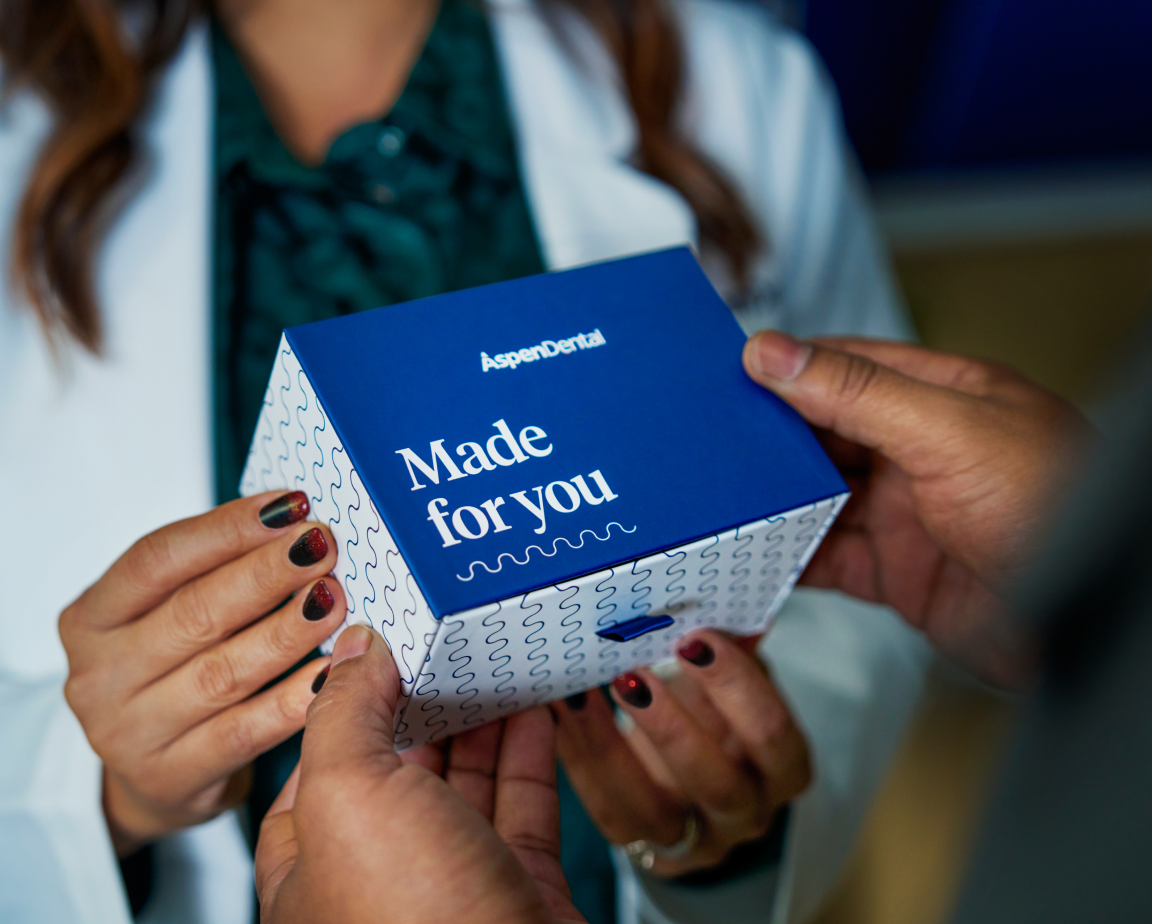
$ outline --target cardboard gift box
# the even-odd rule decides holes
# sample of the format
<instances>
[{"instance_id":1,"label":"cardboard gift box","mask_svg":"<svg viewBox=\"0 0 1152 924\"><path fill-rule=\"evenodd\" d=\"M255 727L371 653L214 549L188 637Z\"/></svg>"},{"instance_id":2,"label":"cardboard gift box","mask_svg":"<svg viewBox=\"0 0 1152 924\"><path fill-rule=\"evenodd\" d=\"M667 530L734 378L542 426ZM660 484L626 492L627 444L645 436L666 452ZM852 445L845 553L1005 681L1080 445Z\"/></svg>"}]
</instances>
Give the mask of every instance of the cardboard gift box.
<instances>
[{"instance_id":1,"label":"cardboard gift box","mask_svg":"<svg viewBox=\"0 0 1152 924\"><path fill-rule=\"evenodd\" d=\"M608 682L623 671L673 658L677 640L700 625L748 635L765 631L847 497L847 487L807 426L787 405L749 380L740 364L744 334L688 249L681 248L467 290L285 330L241 484L243 495L274 489L303 490L311 498L311 517L329 526L339 548L335 575L347 593L348 623L369 623L384 635L402 672L404 700L397 722L397 746L410 747Z\"/></svg>"}]
</instances>

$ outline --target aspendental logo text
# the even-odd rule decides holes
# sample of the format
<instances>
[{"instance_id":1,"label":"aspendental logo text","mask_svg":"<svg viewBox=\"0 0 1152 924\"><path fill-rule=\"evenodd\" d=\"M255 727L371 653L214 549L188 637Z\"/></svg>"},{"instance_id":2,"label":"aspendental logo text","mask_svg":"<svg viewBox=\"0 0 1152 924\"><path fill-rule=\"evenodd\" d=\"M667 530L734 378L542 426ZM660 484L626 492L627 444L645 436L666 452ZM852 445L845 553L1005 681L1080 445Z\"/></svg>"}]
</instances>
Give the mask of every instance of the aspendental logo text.
<instances>
[{"instance_id":1,"label":"aspendental logo text","mask_svg":"<svg viewBox=\"0 0 1152 924\"><path fill-rule=\"evenodd\" d=\"M498 354L491 358L486 352L481 352L482 371L486 372L492 369L516 368L522 362L532 362L538 359L550 358L563 354L567 354L604 345L606 341L599 328L590 333L581 333L569 338L554 341L546 340L536 345L515 351Z\"/></svg>"}]
</instances>

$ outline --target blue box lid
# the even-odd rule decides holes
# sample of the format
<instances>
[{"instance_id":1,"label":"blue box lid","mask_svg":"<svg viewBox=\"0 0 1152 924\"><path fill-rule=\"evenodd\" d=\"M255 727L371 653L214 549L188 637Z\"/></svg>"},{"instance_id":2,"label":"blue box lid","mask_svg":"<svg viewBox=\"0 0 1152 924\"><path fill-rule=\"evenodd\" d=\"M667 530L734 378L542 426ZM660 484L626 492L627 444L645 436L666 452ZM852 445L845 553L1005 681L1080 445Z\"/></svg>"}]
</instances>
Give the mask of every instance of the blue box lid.
<instances>
[{"instance_id":1,"label":"blue box lid","mask_svg":"<svg viewBox=\"0 0 1152 924\"><path fill-rule=\"evenodd\" d=\"M285 335L434 614L439 618L621 563L845 492L846 485L803 420L784 403L749 380L740 363L745 335L686 247L437 296L292 328Z\"/></svg>"}]
</instances>

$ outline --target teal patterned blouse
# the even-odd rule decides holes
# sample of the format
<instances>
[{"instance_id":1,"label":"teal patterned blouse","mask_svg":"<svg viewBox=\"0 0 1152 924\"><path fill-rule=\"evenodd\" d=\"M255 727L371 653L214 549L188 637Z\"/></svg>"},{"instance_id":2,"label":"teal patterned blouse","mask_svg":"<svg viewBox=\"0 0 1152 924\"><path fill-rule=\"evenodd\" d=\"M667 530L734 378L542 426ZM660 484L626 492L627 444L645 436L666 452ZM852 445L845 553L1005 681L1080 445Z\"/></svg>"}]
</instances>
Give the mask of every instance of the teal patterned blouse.
<instances>
[{"instance_id":1,"label":"teal patterned blouse","mask_svg":"<svg viewBox=\"0 0 1152 924\"><path fill-rule=\"evenodd\" d=\"M543 266L519 172L510 118L494 46L482 8L468 0L445 0L429 38L398 101L384 118L351 128L335 140L324 162L312 168L297 161L278 138L236 53L219 27L212 28L216 87L216 174L214 347L217 493L220 502L234 498L282 328L459 289L542 272Z\"/></svg>"}]
</instances>

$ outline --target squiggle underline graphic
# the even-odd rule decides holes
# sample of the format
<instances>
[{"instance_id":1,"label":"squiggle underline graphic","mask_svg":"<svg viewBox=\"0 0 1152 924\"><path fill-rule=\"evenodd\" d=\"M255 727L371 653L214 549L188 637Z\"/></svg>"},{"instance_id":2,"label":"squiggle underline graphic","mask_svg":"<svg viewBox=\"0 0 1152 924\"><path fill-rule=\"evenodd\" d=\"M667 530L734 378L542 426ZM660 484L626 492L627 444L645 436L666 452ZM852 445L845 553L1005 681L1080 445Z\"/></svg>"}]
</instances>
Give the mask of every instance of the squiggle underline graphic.
<instances>
[{"instance_id":1,"label":"squiggle underline graphic","mask_svg":"<svg viewBox=\"0 0 1152 924\"><path fill-rule=\"evenodd\" d=\"M512 553L504 552L497 556L496 568L492 568L482 561L475 561L470 564L468 577L456 575L458 580L467 582L474 578L476 566L484 568L489 574L496 574L502 570L502 559L506 557L516 564L523 566L529 563L531 550L535 549L546 557L554 557L558 551L558 543L563 540L572 550L582 548L584 544L583 535L589 534L599 541L609 541L611 527L616 526L625 533L630 534L636 531L636 527L629 529L625 528L617 522L613 521L607 524L605 537L600 537L591 529L583 529L578 536L579 544L574 546L566 537L558 537L553 540L553 549L551 553L545 551L539 546L534 544L525 548L525 561L519 561Z\"/></svg>"}]
</instances>

